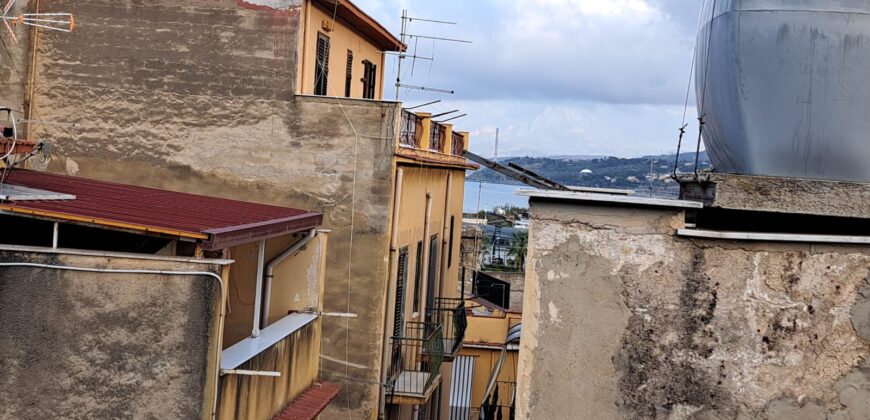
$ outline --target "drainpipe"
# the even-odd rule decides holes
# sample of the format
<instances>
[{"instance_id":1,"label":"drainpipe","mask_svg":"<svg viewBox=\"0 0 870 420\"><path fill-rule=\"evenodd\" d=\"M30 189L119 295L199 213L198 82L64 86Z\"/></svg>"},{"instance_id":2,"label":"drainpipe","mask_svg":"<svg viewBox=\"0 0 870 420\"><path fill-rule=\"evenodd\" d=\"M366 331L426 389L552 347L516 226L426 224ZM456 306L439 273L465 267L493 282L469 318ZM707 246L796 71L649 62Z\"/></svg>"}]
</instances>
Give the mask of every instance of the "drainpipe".
<instances>
[{"instance_id":1,"label":"drainpipe","mask_svg":"<svg viewBox=\"0 0 870 420\"><path fill-rule=\"evenodd\" d=\"M307 236L289 247L289 248L273 259L266 264L265 281L265 292L263 300L262 323L263 329L269 325L269 318L272 284L274 276L274 270L276 266L288 258L295 255L317 235L316 229L311 229Z\"/></svg>"},{"instance_id":2,"label":"drainpipe","mask_svg":"<svg viewBox=\"0 0 870 420\"><path fill-rule=\"evenodd\" d=\"M387 295L385 302L389 303L390 295L390 286L397 283L398 248L397 250L398 242L399 218L403 183L403 168L397 168L391 224L391 232L389 248L390 255L387 290ZM390 313L389 304L385 312L383 323L384 339L382 345L382 360L380 378L385 378L385 373L388 368L389 358L388 351L389 333L387 329L388 319ZM385 411L385 390L382 385L380 391L379 417L382 418Z\"/></svg>"},{"instance_id":3,"label":"drainpipe","mask_svg":"<svg viewBox=\"0 0 870 420\"><path fill-rule=\"evenodd\" d=\"M452 250L448 249L449 244L450 226L449 220L450 218L451 204L452 184L453 172L448 172L446 191L443 221L441 264L441 269L439 282L437 290L438 295L442 294L442 288L446 284L445 280L447 276L449 254Z\"/></svg>"},{"instance_id":4,"label":"drainpipe","mask_svg":"<svg viewBox=\"0 0 870 420\"><path fill-rule=\"evenodd\" d=\"M423 312L420 313L421 321L425 321L425 307L428 300L428 283L435 280L429 278L429 262L431 250L430 247L431 240L430 239L431 231L430 227L431 221L432 199L431 194L427 192L426 195L426 210L424 222L424 231L423 268L422 283L421 300L424 307Z\"/></svg>"},{"instance_id":5,"label":"drainpipe","mask_svg":"<svg viewBox=\"0 0 870 420\"><path fill-rule=\"evenodd\" d=\"M252 337L257 338L260 334L260 319L262 299L263 277L265 254L266 240L260 240L258 244L258 255L257 272L254 307L253 320Z\"/></svg>"}]
</instances>

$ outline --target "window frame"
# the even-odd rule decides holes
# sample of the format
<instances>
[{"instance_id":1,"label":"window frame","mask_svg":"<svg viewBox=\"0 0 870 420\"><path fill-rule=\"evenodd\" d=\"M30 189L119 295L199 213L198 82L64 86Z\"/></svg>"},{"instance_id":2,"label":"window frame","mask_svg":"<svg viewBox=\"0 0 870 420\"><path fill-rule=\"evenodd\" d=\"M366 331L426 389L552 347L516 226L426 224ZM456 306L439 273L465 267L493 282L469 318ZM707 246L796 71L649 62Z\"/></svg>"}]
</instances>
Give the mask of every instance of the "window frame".
<instances>
[{"instance_id":1,"label":"window frame","mask_svg":"<svg viewBox=\"0 0 870 420\"><path fill-rule=\"evenodd\" d=\"M319 31L318 30L315 51L314 87L313 94L319 96L328 96L329 59L330 55L331 43L329 36ZM321 41L326 46L321 49ZM321 55L321 50L325 51L325 56Z\"/></svg>"}]
</instances>

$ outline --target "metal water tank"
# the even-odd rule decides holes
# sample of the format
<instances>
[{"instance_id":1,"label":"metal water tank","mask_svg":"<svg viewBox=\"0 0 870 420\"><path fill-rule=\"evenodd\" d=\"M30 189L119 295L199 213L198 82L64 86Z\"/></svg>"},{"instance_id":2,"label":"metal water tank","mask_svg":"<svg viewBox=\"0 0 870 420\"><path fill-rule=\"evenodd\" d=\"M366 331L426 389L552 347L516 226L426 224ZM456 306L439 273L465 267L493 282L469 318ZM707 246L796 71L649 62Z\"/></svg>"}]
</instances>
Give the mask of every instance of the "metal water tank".
<instances>
[{"instance_id":1,"label":"metal water tank","mask_svg":"<svg viewBox=\"0 0 870 420\"><path fill-rule=\"evenodd\" d=\"M699 115L703 115L706 123L704 141L714 166L720 172L851 181L870 182L870 0L705 0L699 29L695 85Z\"/></svg>"}]
</instances>

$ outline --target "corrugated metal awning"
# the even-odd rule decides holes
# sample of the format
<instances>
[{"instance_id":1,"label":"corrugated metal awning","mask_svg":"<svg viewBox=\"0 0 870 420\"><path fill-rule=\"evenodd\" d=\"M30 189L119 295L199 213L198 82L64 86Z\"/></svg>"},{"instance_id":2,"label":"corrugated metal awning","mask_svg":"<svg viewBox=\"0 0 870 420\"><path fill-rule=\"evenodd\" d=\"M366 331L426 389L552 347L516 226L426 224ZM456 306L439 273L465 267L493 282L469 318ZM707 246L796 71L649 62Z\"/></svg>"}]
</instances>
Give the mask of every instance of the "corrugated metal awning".
<instances>
[{"instance_id":1,"label":"corrugated metal awning","mask_svg":"<svg viewBox=\"0 0 870 420\"><path fill-rule=\"evenodd\" d=\"M74 197L68 200L33 200L21 201L9 200L0 202L0 211L73 222L202 240L204 250L217 250L320 226L323 218L320 213L303 210L121 184L35 171L16 169L11 172L7 180L8 185L44 190Z\"/></svg>"}]
</instances>

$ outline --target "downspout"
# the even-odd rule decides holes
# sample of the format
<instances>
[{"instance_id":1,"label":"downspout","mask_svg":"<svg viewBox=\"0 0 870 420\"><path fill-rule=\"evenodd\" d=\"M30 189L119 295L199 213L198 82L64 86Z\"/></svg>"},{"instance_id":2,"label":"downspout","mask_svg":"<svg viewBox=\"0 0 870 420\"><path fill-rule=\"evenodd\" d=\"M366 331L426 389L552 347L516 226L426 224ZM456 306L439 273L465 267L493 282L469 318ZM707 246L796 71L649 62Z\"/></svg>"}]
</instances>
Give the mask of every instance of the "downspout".
<instances>
[{"instance_id":1,"label":"downspout","mask_svg":"<svg viewBox=\"0 0 870 420\"><path fill-rule=\"evenodd\" d=\"M317 235L316 229L311 229L306 236L292 245L286 250L279 255L268 262L266 266L265 275L265 292L263 300L263 309L261 315L262 323L262 328L266 328L269 324L269 317L272 286L274 275L274 270L276 266L288 258L295 255Z\"/></svg>"},{"instance_id":2,"label":"downspout","mask_svg":"<svg viewBox=\"0 0 870 420\"><path fill-rule=\"evenodd\" d=\"M445 284L445 280L447 276L449 255L452 250L448 249L449 243L448 241L450 233L450 225L449 221L451 208L452 180L453 176L453 172L448 172L446 191L444 214L442 222L443 224L442 243L441 264L441 269L437 291L436 290L437 295L443 296L442 288Z\"/></svg>"},{"instance_id":3,"label":"downspout","mask_svg":"<svg viewBox=\"0 0 870 420\"><path fill-rule=\"evenodd\" d=\"M435 280L429 278L429 262L431 251L430 246L431 242L430 238L431 232L430 226L431 222L432 198L430 193L426 192L426 211L424 221L424 239L423 260L424 266L421 285L421 301L424 306L423 312L420 314L421 320L425 321L425 314L426 304L428 301L428 282Z\"/></svg>"},{"instance_id":4,"label":"downspout","mask_svg":"<svg viewBox=\"0 0 870 420\"><path fill-rule=\"evenodd\" d=\"M397 168L396 180L393 203L389 249L390 254L387 290L387 295L385 302L389 303L390 295L390 286L396 283L397 279L398 251L397 247L398 241L399 221L401 198L403 183L403 168ZM380 378L385 379L385 372L388 370L387 363L389 363L388 346L389 337L387 328L389 313L389 304L383 318L383 323L384 339L382 345L382 360ZM385 410L385 390L382 385L380 391L379 417L383 417Z\"/></svg>"}]
</instances>

